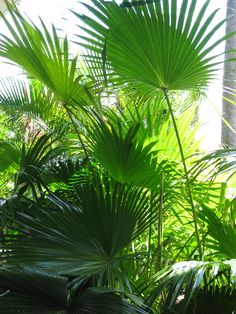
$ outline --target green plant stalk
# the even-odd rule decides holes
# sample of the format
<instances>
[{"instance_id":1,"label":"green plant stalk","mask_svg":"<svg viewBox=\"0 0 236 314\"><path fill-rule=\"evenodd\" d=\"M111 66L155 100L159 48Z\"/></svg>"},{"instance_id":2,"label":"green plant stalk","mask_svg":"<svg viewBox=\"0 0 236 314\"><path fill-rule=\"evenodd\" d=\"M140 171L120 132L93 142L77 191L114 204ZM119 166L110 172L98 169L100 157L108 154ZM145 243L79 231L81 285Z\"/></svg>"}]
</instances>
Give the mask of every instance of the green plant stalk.
<instances>
[{"instance_id":1,"label":"green plant stalk","mask_svg":"<svg viewBox=\"0 0 236 314\"><path fill-rule=\"evenodd\" d=\"M158 213L158 235L157 254L157 271L159 271L161 270L162 256L162 245L163 227L163 222L162 215L163 211L164 195L164 177L162 176L160 195L160 199Z\"/></svg>"},{"instance_id":2,"label":"green plant stalk","mask_svg":"<svg viewBox=\"0 0 236 314\"><path fill-rule=\"evenodd\" d=\"M149 270L150 265L151 253L151 247L152 231L152 226L151 224L149 228L148 243L148 253L147 264L146 268L147 266L147 270Z\"/></svg>"},{"instance_id":3,"label":"green plant stalk","mask_svg":"<svg viewBox=\"0 0 236 314\"><path fill-rule=\"evenodd\" d=\"M185 158L181 141L177 125L174 114L169 98L167 89L163 88L163 92L170 112L172 121L174 128L178 144L181 157L185 175L186 183L186 189L189 196L189 200L192 212L194 224L194 228L195 230L197 243L200 257L201 261L203 259L203 255L200 238L199 234L197 221L197 217L193 201L192 192L191 190L187 167L186 165Z\"/></svg>"}]
</instances>

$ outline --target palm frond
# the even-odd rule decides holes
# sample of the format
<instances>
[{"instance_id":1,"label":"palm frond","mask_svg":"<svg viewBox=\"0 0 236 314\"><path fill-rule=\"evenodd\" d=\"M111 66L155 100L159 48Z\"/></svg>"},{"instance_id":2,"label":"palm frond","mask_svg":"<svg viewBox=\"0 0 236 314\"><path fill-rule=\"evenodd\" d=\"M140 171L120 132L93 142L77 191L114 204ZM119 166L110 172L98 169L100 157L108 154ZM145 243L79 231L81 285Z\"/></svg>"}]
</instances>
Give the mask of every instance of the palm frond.
<instances>
[{"instance_id":1,"label":"palm frond","mask_svg":"<svg viewBox=\"0 0 236 314\"><path fill-rule=\"evenodd\" d=\"M19 119L20 120L28 118L38 123L40 127L46 129L49 127L54 126L55 120L59 121L63 120L63 109L58 100L53 94L46 90L43 86L39 84L35 81L27 82L16 79L9 77L10 78L0 79L0 107L7 115L11 116L15 120Z\"/></svg>"},{"instance_id":2,"label":"palm frond","mask_svg":"<svg viewBox=\"0 0 236 314\"><path fill-rule=\"evenodd\" d=\"M41 174L43 169L49 162L57 157L62 154L65 148L64 146L52 146L55 140L50 133L38 137L38 134L35 135L31 144L29 148L26 148L25 144L23 144L21 152L20 167L16 180L15 187L19 194L23 194L30 186L36 197L36 192L34 188L34 184L38 184L38 188L42 182Z\"/></svg>"},{"instance_id":3,"label":"palm frond","mask_svg":"<svg viewBox=\"0 0 236 314\"><path fill-rule=\"evenodd\" d=\"M231 290L235 291L235 284L236 280L235 273L235 268L236 264L235 260L224 260L226 261L212 262L208 262L186 261L180 262L168 267L157 274L156 279L158 283L157 286L146 300L146 302L150 307L163 291L167 293L165 304L166 309L175 310L175 306L181 303L183 314L192 298L196 296L199 291L204 287L209 290L213 287L223 287L228 286ZM178 307L176 307L176 311L178 311Z\"/></svg>"},{"instance_id":4,"label":"palm frond","mask_svg":"<svg viewBox=\"0 0 236 314\"><path fill-rule=\"evenodd\" d=\"M163 158L158 159L158 153L155 149L157 139L147 138L143 135L147 132L143 128L142 123L146 124L146 121L137 121L129 119L125 116L116 115L113 111L109 111L106 120L98 117L88 129L88 139L89 147L95 157L109 173L116 182L141 185L154 190L160 186L162 181L163 176L165 176L166 190L171 184L171 180L176 181L180 176L174 164ZM140 124L142 129L139 133Z\"/></svg>"},{"instance_id":5,"label":"palm frond","mask_svg":"<svg viewBox=\"0 0 236 314\"><path fill-rule=\"evenodd\" d=\"M100 288L88 288L80 297L79 295L77 303L75 299L74 303L79 305L77 309L84 313L91 314L108 314L112 313L117 314L148 314L147 307L134 304L131 304L127 299L123 298L117 294L109 292L109 289ZM71 307L76 308L76 306Z\"/></svg>"},{"instance_id":6,"label":"palm frond","mask_svg":"<svg viewBox=\"0 0 236 314\"><path fill-rule=\"evenodd\" d=\"M57 313L65 308L67 301L67 279L56 275L50 274L40 269L25 266L23 267L20 266L16 267L4 267L0 268L0 313L12 313L21 312L33 314L40 313L50 314Z\"/></svg>"},{"instance_id":7,"label":"palm frond","mask_svg":"<svg viewBox=\"0 0 236 314\"><path fill-rule=\"evenodd\" d=\"M41 19L41 28L37 27L33 22L29 21L25 18L16 10L9 7L11 22L6 16L2 15L3 20L10 33L11 37L2 34L0 41L0 55L6 59L21 66L31 78L37 79L44 84L57 95L63 104L76 104L82 106L86 105L88 100L86 89L83 88L85 80L84 75L78 72L77 65L77 57L72 57L69 52L68 42L67 38L60 39L54 26L52 26L51 33Z\"/></svg>"},{"instance_id":8,"label":"palm frond","mask_svg":"<svg viewBox=\"0 0 236 314\"><path fill-rule=\"evenodd\" d=\"M213 238L206 239L206 243L207 247L213 249L213 254L217 254L226 258L236 258L236 250L235 246L236 236L236 229L233 222L227 221L222 221L222 218L218 217L216 213L215 213L210 209L205 206L204 205L202 211L200 211L199 216L203 221L207 223L208 233Z\"/></svg>"},{"instance_id":9,"label":"palm frond","mask_svg":"<svg viewBox=\"0 0 236 314\"><path fill-rule=\"evenodd\" d=\"M73 13L89 27L84 29L88 33L79 44L88 49L88 55L91 50L91 60L95 61L95 54L100 54L97 63L106 63L114 69L113 75L119 75L118 81L124 83L140 84L146 88L154 90L159 88L173 90L184 90L205 87L213 77L218 65L216 55L212 56L212 52L226 37L219 38L216 42L209 43L217 31L224 25L225 20L213 23L218 10L208 14L208 6L210 1L206 1L198 11L197 8L197 0L183 1L179 8L177 0L165 1L143 1L135 5L131 2L124 2L124 5L119 5L114 1L92 0L92 5L84 4L91 14L85 15L75 12Z\"/></svg>"},{"instance_id":10,"label":"palm frond","mask_svg":"<svg viewBox=\"0 0 236 314\"><path fill-rule=\"evenodd\" d=\"M55 183L59 183L69 184L69 183L74 176L76 176L87 162L86 160L82 160L75 158L73 159L62 159L52 160L45 168L43 172L44 181L48 183L46 184Z\"/></svg>"},{"instance_id":11,"label":"palm frond","mask_svg":"<svg viewBox=\"0 0 236 314\"><path fill-rule=\"evenodd\" d=\"M138 124L129 127L127 132L119 121L118 119L117 121L117 128L112 125L114 124L108 124L100 118L99 121L94 124L89 138L90 142L90 147L94 155L117 182L124 183L132 183L130 182L140 183L152 178L155 171L155 164L152 160L151 150L154 144L152 143L145 147L138 144L135 140L139 126ZM156 186L158 186L158 176L156 176Z\"/></svg>"},{"instance_id":12,"label":"palm frond","mask_svg":"<svg viewBox=\"0 0 236 314\"><path fill-rule=\"evenodd\" d=\"M8 170L11 172L16 172L18 169L19 171L19 166L21 155L21 151L20 147L15 144L16 143L12 143L9 141L1 140L0 143L0 172L5 172L3 171Z\"/></svg>"},{"instance_id":13,"label":"palm frond","mask_svg":"<svg viewBox=\"0 0 236 314\"><path fill-rule=\"evenodd\" d=\"M23 237L20 243L10 245L7 255L8 262L18 263L19 261L24 262L30 265L40 265L48 269L55 269L62 274L76 274L85 276L99 274L101 277L106 276L110 280L114 271L119 272L118 266L122 259L120 255L123 249L147 229L150 225L155 217L153 213L155 209L155 194L151 200L148 192L141 189L122 186L118 184L113 185L104 179L104 182L99 182L82 186L77 192L78 198L77 206L65 207L58 208L57 210L36 209L30 214L19 213L18 223L20 224L22 231L26 232L28 236ZM6 258L6 252L3 257L4 261Z\"/></svg>"},{"instance_id":14,"label":"palm frond","mask_svg":"<svg viewBox=\"0 0 236 314\"><path fill-rule=\"evenodd\" d=\"M196 162L194 167L193 170L195 170L195 174L197 175L202 172L204 171L206 173L210 176L214 177L219 175L224 174L228 177L228 179L234 176L236 171L236 150L233 148L229 149L222 149L214 151L201 158Z\"/></svg>"},{"instance_id":15,"label":"palm frond","mask_svg":"<svg viewBox=\"0 0 236 314\"><path fill-rule=\"evenodd\" d=\"M40 135L36 133L32 141L28 147L23 141L21 147L14 142L6 141L1 140L0 145L0 159L1 163L0 170L2 172L7 171L11 174L13 173L15 176L15 186L14 188L17 193L23 194L30 186L36 197L37 194L34 188L35 183L39 187L42 182L42 173L44 168L51 162L60 155L65 152L66 146L64 145L55 144L56 140L51 133Z\"/></svg>"},{"instance_id":16,"label":"palm frond","mask_svg":"<svg viewBox=\"0 0 236 314\"><path fill-rule=\"evenodd\" d=\"M46 272L42 269L24 266L4 267L0 268L0 314L21 313L35 314L44 313L44 314L71 313L108 314L112 313L137 314L147 314L146 310L140 306L131 303L124 297L109 289L91 287L88 282L81 280L77 280L77 284L73 285L67 278L51 273Z\"/></svg>"}]
</instances>

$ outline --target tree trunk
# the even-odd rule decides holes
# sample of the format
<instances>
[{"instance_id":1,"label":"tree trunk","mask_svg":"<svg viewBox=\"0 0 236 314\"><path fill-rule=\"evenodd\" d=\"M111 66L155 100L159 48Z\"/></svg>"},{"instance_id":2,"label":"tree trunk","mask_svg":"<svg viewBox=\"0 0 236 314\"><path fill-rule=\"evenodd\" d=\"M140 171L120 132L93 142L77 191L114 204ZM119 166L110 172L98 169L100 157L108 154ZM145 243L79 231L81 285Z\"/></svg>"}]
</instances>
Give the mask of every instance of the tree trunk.
<instances>
[{"instance_id":1,"label":"tree trunk","mask_svg":"<svg viewBox=\"0 0 236 314\"><path fill-rule=\"evenodd\" d=\"M222 112L223 118L227 122L222 121L222 131L221 142L222 146L236 147L236 62L225 62L224 67L223 90L223 97ZM227 15L226 30L226 34L233 31L236 31L236 0L227 0ZM236 36L233 36L226 41L226 52L236 47ZM230 54L226 53L225 60L236 56L236 54ZM234 102L235 102L235 105L231 103L223 98L227 98ZM230 127L226 124L229 123Z\"/></svg>"}]
</instances>

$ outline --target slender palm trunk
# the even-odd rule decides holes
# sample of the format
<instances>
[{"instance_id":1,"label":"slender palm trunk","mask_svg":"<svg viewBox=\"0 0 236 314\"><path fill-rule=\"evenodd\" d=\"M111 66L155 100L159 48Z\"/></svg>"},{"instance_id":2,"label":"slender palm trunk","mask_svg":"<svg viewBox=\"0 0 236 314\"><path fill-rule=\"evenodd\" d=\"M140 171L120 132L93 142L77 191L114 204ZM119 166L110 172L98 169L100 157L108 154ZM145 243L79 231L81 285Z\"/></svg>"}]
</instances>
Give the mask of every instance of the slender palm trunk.
<instances>
[{"instance_id":1,"label":"slender palm trunk","mask_svg":"<svg viewBox=\"0 0 236 314\"><path fill-rule=\"evenodd\" d=\"M225 121L222 121L222 129L221 144L231 147L236 147L236 61L232 62L225 62L224 67L223 90L223 95L222 114ZM227 12L226 33L236 31L236 0L227 0ZM226 44L226 51L236 48L236 35L227 39ZM225 56L225 60L232 57L236 58L236 54L226 53ZM235 102L235 105L231 103L225 98L227 98Z\"/></svg>"}]
</instances>

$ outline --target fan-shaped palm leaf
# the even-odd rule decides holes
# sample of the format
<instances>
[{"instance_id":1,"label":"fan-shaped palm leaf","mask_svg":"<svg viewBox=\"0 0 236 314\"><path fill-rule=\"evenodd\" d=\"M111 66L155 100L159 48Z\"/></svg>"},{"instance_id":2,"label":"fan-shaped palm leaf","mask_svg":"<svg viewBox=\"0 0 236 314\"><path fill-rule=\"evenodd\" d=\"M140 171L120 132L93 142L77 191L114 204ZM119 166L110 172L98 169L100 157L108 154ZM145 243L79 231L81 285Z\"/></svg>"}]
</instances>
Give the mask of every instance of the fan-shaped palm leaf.
<instances>
[{"instance_id":1,"label":"fan-shaped palm leaf","mask_svg":"<svg viewBox=\"0 0 236 314\"><path fill-rule=\"evenodd\" d=\"M49 162L53 160L64 152L66 146L60 145L54 147L52 146L55 141L50 133L38 137L37 133L29 147L27 150L23 143L22 152L20 163L20 169L17 175L16 182L16 190L22 195L30 186L34 193L34 184L36 183L39 187L42 182L42 178L41 174L43 169Z\"/></svg>"},{"instance_id":2,"label":"fan-shaped palm leaf","mask_svg":"<svg viewBox=\"0 0 236 314\"><path fill-rule=\"evenodd\" d=\"M176 181L180 175L172 164L166 160L162 160L158 163L157 153L153 149L155 142L146 143L145 138L141 139L138 135L140 124L140 122L126 123L126 120L117 116L113 113L111 111L107 122L100 118L96 120L88 131L89 136L88 138L89 146L94 156L109 173L115 181L122 183L134 184L138 185L141 184L146 187L153 189L157 188L161 185L163 174L165 177L166 189L168 189L168 185L171 184L171 179Z\"/></svg>"},{"instance_id":3,"label":"fan-shaped palm leaf","mask_svg":"<svg viewBox=\"0 0 236 314\"><path fill-rule=\"evenodd\" d=\"M143 314L147 313L144 309L130 303L124 298L108 289L97 288L93 288L86 282L77 280L76 290L73 284L69 283L68 279L55 274L46 272L42 269L19 266L21 267L4 267L0 268L0 313L5 314L23 313L34 314L45 313L43 314L76 313L101 314L119 313L130 314Z\"/></svg>"},{"instance_id":4,"label":"fan-shaped palm leaf","mask_svg":"<svg viewBox=\"0 0 236 314\"><path fill-rule=\"evenodd\" d=\"M63 310L67 302L67 280L68 279L51 274L49 274L42 270L28 267L5 267L0 269L0 289L1 293L0 298L0 313L16 313L21 312L33 314L34 313L57 313L61 310Z\"/></svg>"},{"instance_id":5,"label":"fan-shaped palm leaf","mask_svg":"<svg viewBox=\"0 0 236 314\"><path fill-rule=\"evenodd\" d=\"M119 273L118 266L122 259L120 255L123 249L147 229L154 219L155 204L154 199L150 201L150 197L148 193L139 188L127 188L118 184L114 186L106 180L105 181L92 184L84 185L81 189L77 190L78 198L78 207L61 207L57 210L35 209L32 214L19 214L18 222L21 226L21 229L29 235L24 237L21 242L14 245L10 245L7 260L16 263L20 261L32 265L40 265L49 269L56 269L59 273L66 274L92 275L95 274L106 275L110 280L114 271ZM5 253L3 259L6 259Z\"/></svg>"},{"instance_id":6,"label":"fan-shaped palm leaf","mask_svg":"<svg viewBox=\"0 0 236 314\"><path fill-rule=\"evenodd\" d=\"M16 175L15 184L15 189L18 193L23 194L30 187L32 190L34 195L37 196L34 186L37 183L39 188L41 183L43 183L42 176L42 172L46 165L64 152L66 148L64 145L54 145L56 140L51 133L42 135L36 134L33 139L32 143L28 147L24 142L21 147L15 143L4 141L0 141L0 158L1 162L0 171L2 172L10 169L12 173Z\"/></svg>"},{"instance_id":7,"label":"fan-shaped palm leaf","mask_svg":"<svg viewBox=\"0 0 236 314\"><path fill-rule=\"evenodd\" d=\"M94 124L89 138L90 142L90 146L94 155L109 172L117 182L123 183L135 181L136 183L142 180L145 181L148 176L144 174L149 171L149 178L151 178L154 171L156 163L152 161L151 150L154 144L152 143L145 148L138 144L135 140L139 126L138 124L132 126L128 128L128 131L124 130L119 120L117 120L117 128L112 125L106 123L101 119L96 123Z\"/></svg>"},{"instance_id":8,"label":"fan-shaped palm leaf","mask_svg":"<svg viewBox=\"0 0 236 314\"><path fill-rule=\"evenodd\" d=\"M217 11L208 14L208 6L210 1L206 1L201 8L197 10L197 0L183 1L180 8L177 0L157 1L124 2L120 6L114 1L92 0L93 6L84 4L94 16L92 17L75 13L88 27L84 29L88 35L83 44L88 50L103 56L103 62L111 63L115 75L119 75L121 82L129 82L135 85L140 83L147 88L160 88L164 90L188 89L204 87L213 76L216 66L216 56L212 55L212 50L220 44L225 38L220 38L215 42L209 43L214 35L224 23L224 20L213 24ZM92 54L93 63L95 58Z\"/></svg>"}]
</instances>

